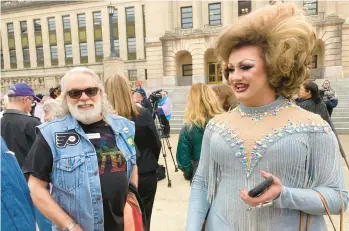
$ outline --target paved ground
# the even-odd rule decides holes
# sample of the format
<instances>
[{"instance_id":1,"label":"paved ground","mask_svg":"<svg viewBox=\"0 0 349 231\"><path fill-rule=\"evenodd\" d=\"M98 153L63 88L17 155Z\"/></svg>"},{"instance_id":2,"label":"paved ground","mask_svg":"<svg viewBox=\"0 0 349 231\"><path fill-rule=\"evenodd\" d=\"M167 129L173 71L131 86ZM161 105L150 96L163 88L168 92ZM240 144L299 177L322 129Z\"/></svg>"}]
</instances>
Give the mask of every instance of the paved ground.
<instances>
[{"instance_id":1,"label":"paved ground","mask_svg":"<svg viewBox=\"0 0 349 231\"><path fill-rule=\"evenodd\" d=\"M153 211L151 227L151 231L184 231L186 222L188 201L190 190L189 182L184 180L181 172L174 172L174 165L168 152L167 161L170 171L169 175L172 182L172 188L167 188L167 179L163 180L158 183L158 188ZM349 161L349 135L344 135L339 138L343 145ZM172 151L175 159L176 148L178 140L178 135L175 134L171 136L170 142L173 146ZM349 208L344 217L344 231L349 229ZM349 172L343 163L343 167L345 167L345 174L348 183L349 181ZM334 216L338 228L339 230L339 216ZM161 155L159 163L164 164L164 159ZM333 229L328 221L329 231Z\"/></svg>"}]
</instances>

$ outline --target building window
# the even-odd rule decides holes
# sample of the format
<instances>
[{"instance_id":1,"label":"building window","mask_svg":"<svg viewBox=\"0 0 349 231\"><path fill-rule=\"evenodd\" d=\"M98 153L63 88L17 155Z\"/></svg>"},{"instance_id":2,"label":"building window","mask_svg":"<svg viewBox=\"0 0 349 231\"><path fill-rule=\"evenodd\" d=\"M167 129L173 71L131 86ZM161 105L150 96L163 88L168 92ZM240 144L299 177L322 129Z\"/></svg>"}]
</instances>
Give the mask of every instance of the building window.
<instances>
[{"instance_id":1,"label":"building window","mask_svg":"<svg viewBox=\"0 0 349 231\"><path fill-rule=\"evenodd\" d=\"M43 47L36 47L36 51L37 63L39 67L43 66L44 62L44 56Z\"/></svg>"},{"instance_id":2,"label":"building window","mask_svg":"<svg viewBox=\"0 0 349 231\"><path fill-rule=\"evenodd\" d=\"M34 19L34 28L35 32L41 32L41 20L40 19L36 19L35 21Z\"/></svg>"},{"instance_id":3,"label":"building window","mask_svg":"<svg viewBox=\"0 0 349 231\"><path fill-rule=\"evenodd\" d=\"M112 23L114 24L118 24L118 13L116 8L115 11L113 15L112 16Z\"/></svg>"},{"instance_id":4,"label":"building window","mask_svg":"<svg viewBox=\"0 0 349 231\"><path fill-rule=\"evenodd\" d=\"M273 5L277 3L278 2L282 2L283 4L284 0L270 0L269 3L271 5Z\"/></svg>"},{"instance_id":5,"label":"building window","mask_svg":"<svg viewBox=\"0 0 349 231\"><path fill-rule=\"evenodd\" d=\"M94 12L93 15L93 19L94 25L101 25L101 12L100 11L98 12Z\"/></svg>"},{"instance_id":6,"label":"building window","mask_svg":"<svg viewBox=\"0 0 349 231\"><path fill-rule=\"evenodd\" d=\"M1 49L1 69L4 69L4 65L3 56L3 52Z\"/></svg>"},{"instance_id":7,"label":"building window","mask_svg":"<svg viewBox=\"0 0 349 231\"><path fill-rule=\"evenodd\" d=\"M9 36L14 34L14 28L13 23L8 23L7 26L7 31Z\"/></svg>"},{"instance_id":8,"label":"building window","mask_svg":"<svg viewBox=\"0 0 349 231\"><path fill-rule=\"evenodd\" d=\"M192 76L192 64L184 64L186 65L182 65L182 75L185 76Z\"/></svg>"},{"instance_id":9,"label":"building window","mask_svg":"<svg viewBox=\"0 0 349 231\"><path fill-rule=\"evenodd\" d=\"M23 51L23 59L24 67L30 67L30 57L29 48L24 48Z\"/></svg>"},{"instance_id":10,"label":"building window","mask_svg":"<svg viewBox=\"0 0 349 231\"><path fill-rule=\"evenodd\" d=\"M4 65L3 56L3 52L1 49L0 53L1 51L1 69L4 69Z\"/></svg>"},{"instance_id":11,"label":"building window","mask_svg":"<svg viewBox=\"0 0 349 231\"><path fill-rule=\"evenodd\" d=\"M318 56L316 55L315 54L312 58L312 62L310 68L312 69L316 69L317 68L317 64Z\"/></svg>"},{"instance_id":12,"label":"building window","mask_svg":"<svg viewBox=\"0 0 349 231\"><path fill-rule=\"evenodd\" d=\"M86 27L86 23L85 14L80 14L76 17L78 17L78 27L80 28L84 28Z\"/></svg>"},{"instance_id":13,"label":"building window","mask_svg":"<svg viewBox=\"0 0 349 231\"><path fill-rule=\"evenodd\" d=\"M119 41L120 40L116 39L114 41L114 46L116 57L120 57L120 52Z\"/></svg>"},{"instance_id":14,"label":"building window","mask_svg":"<svg viewBox=\"0 0 349 231\"><path fill-rule=\"evenodd\" d=\"M145 80L149 79L148 78L147 69L144 70L145 74Z\"/></svg>"},{"instance_id":15,"label":"building window","mask_svg":"<svg viewBox=\"0 0 349 231\"><path fill-rule=\"evenodd\" d=\"M103 41L95 41L95 52L96 60L97 62L102 61L103 57Z\"/></svg>"},{"instance_id":16,"label":"building window","mask_svg":"<svg viewBox=\"0 0 349 231\"><path fill-rule=\"evenodd\" d=\"M70 16L68 15L69 16L64 16L62 17L63 23L63 29L66 30L71 28L70 20Z\"/></svg>"},{"instance_id":17,"label":"building window","mask_svg":"<svg viewBox=\"0 0 349 231\"><path fill-rule=\"evenodd\" d=\"M249 13L250 11L251 13L251 2L250 0L246 0L244 1L238 1L238 16L241 16Z\"/></svg>"},{"instance_id":18,"label":"building window","mask_svg":"<svg viewBox=\"0 0 349 231\"><path fill-rule=\"evenodd\" d=\"M73 58L72 45L73 44L66 44L64 45L65 51L65 57L66 59Z\"/></svg>"},{"instance_id":19,"label":"building window","mask_svg":"<svg viewBox=\"0 0 349 231\"><path fill-rule=\"evenodd\" d=\"M9 51L10 55L10 62L11 68L17 68L17 63L16 54L16 50L13 49Z\"/></svg>"},{"instance_id":20,"label":"building window","mask_svg":"<svg viewBox=\"0 0 349 231\"><path fill-rule=\"evenodd\" d=\"M65 62L66 66L67 64L71 64L73 63L73 59L72 44L66 44L64 45L65 53Z\"/></svg>"},{"instance_id":21,"label":"building window","mask_svg":"<svg viewBox=\"0 0 349 231\"><path fill-rule=\"evenodd\" d=\"M181 7L181 28L191 28L193 27L192 8L191 6L187 7Z\"/></svg>"},{"instance_id":22,"label":"building window","mask_svg":"<svg viewBox=\"0 0 349 231\"><path fill-rule=\"evenodd\" d=\"M55 18L48 18L48 25L49 31L55 31L56 29L56 27Z\"/></svg>"},{"instance_id":23,"label":"building window","mask_svg":"<svg viewBox=\"0 0 349 231\"><path fill-rule=\"evenodd\" d=\"M133 70L128 70L128 76L130 81L136 81L137 79L137 69L131 69Z\"/></svg>"},{"instance_id":24,"label":"building window","mask_svg":"<svg viewBox=\"0 0 349 231\"><path fill-rule=\"evenodd\" d=\"M220 25L221 23L221 3L213 3L208 5L209 11L209 25Z\"/></svg>"},{"instance_id":25,"label":"building window","mask_svg":"<svg viewBox=\"0 0 349 231\"><path fill-rule=\"evenodd\" d=\"M128 56L128 60L135 60L136 58L136 38L128 38L127 40Z\"/></svg>"},{"instance_id":26,"label":"building window","mask_svg":"<svg viewBox=\"0 0 349 231\"><path fill-rule=\"evenodd\" d=\"M87 63L88 61L88 52L87 43L80 43L80 62L83 63Z\"/></svg>"},{"instance_id":27,"label":"building window","mask_svg":"<svg viewBox=\"0 0 349 231\"><path fill-rule=\"evenodd\" d=\"M50 46L51 60L51 65L57 65L58 63L58 53L57 46Z\"/></svg>"},{"instance_id":28,"label":"building window","mask_svg":"<svg viewBox=\"0 0 349 231\"><path fill-rule=\"evenodd\" d=\"M125 9L126 13L126 23L133 23L135 22L134 7L129 7L131 8L127 8Z\"/></svg>"},{"instance_id":29,"label":"building window","mask_svg":"<svg viewBox=\"0 0 349 231\"><path fill-rule=\"evenodd\" d=\"M318 1L316 0L306 0L304 1L303 2L303 7L307 10L309 15L317 15L318 13Z\"/></svg>"},{"instance_id":30,"label":"building window","mask_svg":"<svg viewBox=\"0 0 349 231\"><path fill-rule=\"evenodd\" d=\"M21 34L27 34L28 33L27 28L27 22L25 21L21 21L20 24Z\"/></svg>"}]
</instances>

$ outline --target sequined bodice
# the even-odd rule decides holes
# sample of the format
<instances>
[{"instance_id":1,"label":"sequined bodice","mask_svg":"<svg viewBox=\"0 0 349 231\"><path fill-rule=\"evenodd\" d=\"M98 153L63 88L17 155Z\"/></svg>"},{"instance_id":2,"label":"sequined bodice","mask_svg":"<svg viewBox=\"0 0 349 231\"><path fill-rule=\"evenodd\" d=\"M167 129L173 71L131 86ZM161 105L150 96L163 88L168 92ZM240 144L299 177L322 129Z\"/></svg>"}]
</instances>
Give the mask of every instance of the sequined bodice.
<instances>
[{"instance_id":1,"label":"sequined bodice","mask_svg":"<svg viewBox=\"0 0 349 231\"><path fill-rule=\"evenodd\" d=\"M276 219L278 223L288 223L287 218L299 219L299 213L294 210L288 210L289 216L280 216L280 210L271 207L247 212L248 207L239 197L240 189L244 188L251 189L264 179L259 172L262 170L271 173L279 178L285 186L292 188L310 188L319 183L311 176L315 173L313 164L313 148L319 140L330 141L333 134L327 135L331 130L328 124L317 115L308 112L283 98L279 98L273 104L258 108L241 107L230 112L217 116L208 123L205 136L209 142L203 141L202 150L208 150L209 154L200 159L199 171L207 183L207 191L208 201L212 204L214 212L235 230L244 230L240 228L249 226L248 230L277 230L269 227L269 221ZM251 221L250 216L260 218L268 222L262 224L256 221ZM236 222L237 215L240 221L247 221L250 223Z\"/></svg>"},{"instance_id":2,"label":"sequined bodice","mask_svg":"<svg viewBox=\"0 0 349 231\"><path fill-rule=\"evenodd\" d=\"M272 104L258 108L250 108L242 106L228 113L219 116L210 121L207 128L218 134L223 141L229 146L231 153L241 164L246 172L246 177L250 176L254 168L262 158L264 158L269 147L275 144L282 139L293 134L299 133L328 132L331 130L329 125L318 116L305 111L291 102L280 97ZM286 146L282 148L288 148Z\"/></svg>"}]
</instances>

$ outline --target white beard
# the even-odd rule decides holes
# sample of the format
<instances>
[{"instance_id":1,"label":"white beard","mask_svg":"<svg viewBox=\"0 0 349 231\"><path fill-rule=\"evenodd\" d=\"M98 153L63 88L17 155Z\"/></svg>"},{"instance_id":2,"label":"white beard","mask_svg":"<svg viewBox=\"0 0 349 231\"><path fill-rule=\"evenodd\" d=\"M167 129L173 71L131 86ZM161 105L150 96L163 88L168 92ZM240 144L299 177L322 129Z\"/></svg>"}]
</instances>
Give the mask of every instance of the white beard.
<instances>
[{"instance_id":1,"label":"white beard","mask_svg":"<svg viewBox=\"0 0 349 231\"><path fill-rule=\"evenodd\" d=\"M74 118L84 124L91 124L96 122L100 120L100 118L102 110L102 104L100 100L95 103L89 100L89 101L84 102L80 101L74 105L72 105L69 103L67 103L69 111ZM78 109L80 108L78 107L85 104L92 104L93 106L91 109L87 110Z\"/></svg>"}]
</instances>

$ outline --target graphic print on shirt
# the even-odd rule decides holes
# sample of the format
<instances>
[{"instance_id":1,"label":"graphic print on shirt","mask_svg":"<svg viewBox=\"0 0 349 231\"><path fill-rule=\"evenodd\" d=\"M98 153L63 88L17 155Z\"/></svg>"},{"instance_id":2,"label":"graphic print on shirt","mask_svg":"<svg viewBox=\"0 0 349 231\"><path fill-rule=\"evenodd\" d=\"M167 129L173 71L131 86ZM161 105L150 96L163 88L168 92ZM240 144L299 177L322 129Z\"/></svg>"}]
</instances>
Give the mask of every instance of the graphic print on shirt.
<instances>
[{"instance_id":1,"label":"graphic print on shirt","mask_svg":"<svg viewBox=\"0 0 349 231\"><path fill-rule=\"evenodd\" d=\"M100 144L98 149L96 149L97 153L99 169L99 174L102 174L106 172L119 172L126 171L126 161L123 156L123 155L119 149L115 146L115 142L114 137L112 134L103 134L99 140Z\"/></svg>"},{"instance_id":2,"label":"graphic print on shirt","mask_svg":"<svg viewBox=\"0 0 349 231\"><path fill-rule=\"evenodd\" d=\"M59 148L64 148L68 145L71 146L76 145L79 143L80 139L79 135L76 133L57 133L59 132L55 133L55 139L56 147Z\"/></svg>"}]
</instances>

